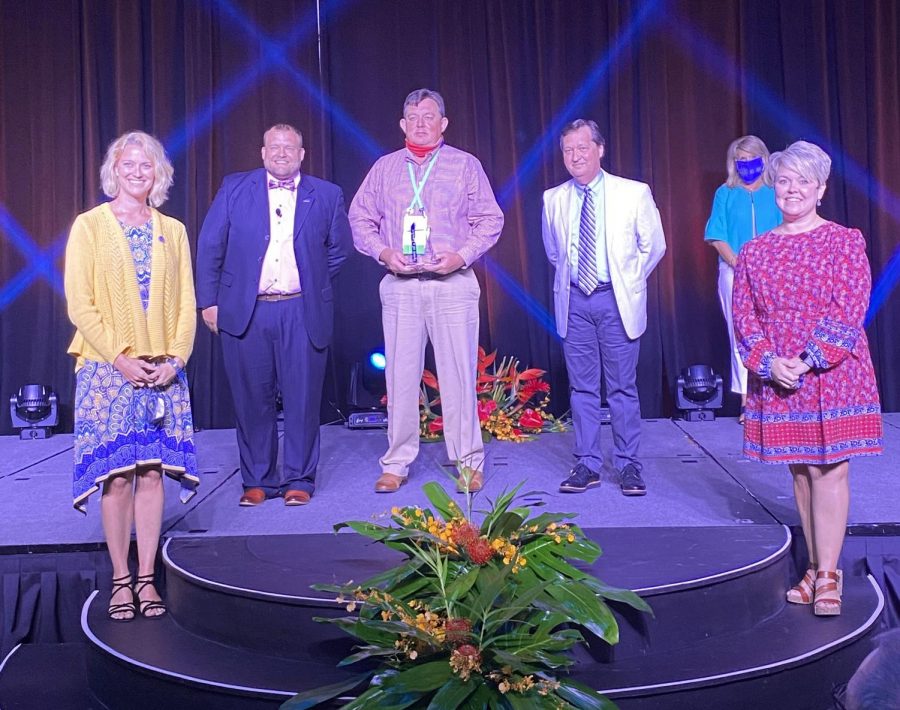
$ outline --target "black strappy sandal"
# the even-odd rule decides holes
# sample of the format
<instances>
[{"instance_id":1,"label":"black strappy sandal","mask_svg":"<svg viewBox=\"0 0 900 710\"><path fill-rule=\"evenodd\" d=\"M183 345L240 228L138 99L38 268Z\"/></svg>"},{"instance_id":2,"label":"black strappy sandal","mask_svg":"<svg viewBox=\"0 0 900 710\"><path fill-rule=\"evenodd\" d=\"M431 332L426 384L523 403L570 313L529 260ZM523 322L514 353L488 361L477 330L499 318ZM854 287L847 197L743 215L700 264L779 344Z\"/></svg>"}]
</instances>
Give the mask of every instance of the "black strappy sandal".
<instances>
[{"instance_id":1,"label":"black strappy sandal","mask_svg":"<svg viewBox=\"0 0 900 710\"><path fill-rule=\"evenodd\" d=\"M127 574L121 577L112 579L113 584L110 599L110 604L108 608L108 616L110 620L117 622L124 622L131 621L135 618L137 611L133 598L133 591L131 588L131 575ZM132 595L132 601L121 603L113 604L112 599L117 593L126 588ZM118 617L113 615L127 612L131 616Z\"/></svg>"},{"instance_id":2,"label":"black strappy sandal","mask_svg":"<svg viewBox=\"0 0 900 710\"><path fill-rule=\"evenodd\" d=\"M137 600L140 613L142 617L149 619L158 619L162 617L166 614L167 610L165 603L160 600L140 600L140 594L145 587L154 585L155 574L151 573L146 575L138 575L136 579L136 584L134 590L134 595ZM148 614L148 611L161 609L163 613L157 614Z\"/></svg>"}]
</instances>

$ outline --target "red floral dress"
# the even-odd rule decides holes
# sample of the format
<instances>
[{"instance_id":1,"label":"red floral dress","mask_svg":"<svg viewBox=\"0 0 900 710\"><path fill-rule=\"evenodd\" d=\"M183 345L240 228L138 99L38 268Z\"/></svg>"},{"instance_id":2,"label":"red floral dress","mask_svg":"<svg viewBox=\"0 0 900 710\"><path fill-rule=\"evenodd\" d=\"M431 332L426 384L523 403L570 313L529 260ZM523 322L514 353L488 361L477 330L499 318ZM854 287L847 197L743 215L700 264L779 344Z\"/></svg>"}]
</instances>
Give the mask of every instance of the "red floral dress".
<instances>
[{"instance_id":1,"label":"red floral dress","mask_svg":"<svg viewBox=\"0 0 900 710\"><path fill-rule=\"evenodd\" d=\"M750 373L744 429L744 454L749 458L771 463L833 464L855 456L878 455L883 450L883 431L878 391L863 323L871 289L871 276L862 233L828 222L804 234L788 235L769 232L743 246L736 266L733 295L734 325L742 358ZM789 391L772 382L770 369L773 357L796 357L805 349L815 364L801 379L799 388Z\"/></svg>"}]
</instances>

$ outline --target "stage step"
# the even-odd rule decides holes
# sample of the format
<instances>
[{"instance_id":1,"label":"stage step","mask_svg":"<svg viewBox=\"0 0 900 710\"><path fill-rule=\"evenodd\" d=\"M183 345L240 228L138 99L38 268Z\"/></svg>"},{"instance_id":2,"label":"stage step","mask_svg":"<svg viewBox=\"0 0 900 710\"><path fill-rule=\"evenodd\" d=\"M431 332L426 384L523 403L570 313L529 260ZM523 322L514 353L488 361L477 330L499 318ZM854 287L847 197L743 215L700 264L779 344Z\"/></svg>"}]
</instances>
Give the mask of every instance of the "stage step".
<instances>
[{"instance_id":1,"label":"stage step","mask_svg":"<svg viewBox=\"0 0 900 710\"><path fill-rule=\"evenodd\" d=\"M620 642L612 649L604 648L617 659L644 656L650 644L658 652L677 649L701 641L727 627L733 632L752 629L759 619L774 616L784 605L784 590L792 574L789 556L790 532L786 527L757 525L707 528L614 528L585 530L586 534L601 543L604 553L589 569L608 584L637 591L653 606L655 619L622 607L620 619ZM304 646L293 643L297 638L321 633L312 616L342 615L331 596L310 589L314 583L344 583L351 579L360 581L399 562L400 554L355 534L318 535L169 540L164 547L169 607L179 624L197 634L230 645L270 653L275 647L281 656L305 655ZM752 575L754 595L746 595L746 577ZM703 591L703 604L694 604L698 590Z\"/></svg>"},{"instance_id":2,"label":"stage step","mask_svg":"<svg viewBox=\"0 0 900 710\"><path fill-rule=\"evenodd\" d=\"M86 666L87 643L60 643L56 644L21 644L12 649L0 665L0 707L4 710L33 710L53 708L59 710L108 710L91 696L87 680Z\"/></svg>"},{"instance_id":3,"label":"stage step","mask_svg":"<svg viewBox=\"0 0 900 710\"><path fill-rule=\"evenodd\" d=\"M777 615L760 621L753 629L734 633L726 626L703 642L681 648L675 653L653 651L642 658L632 658L599 665L586 649L578 650L579 666L572 676L597 688L616 701L623 710L635 708L664 708L668 710L694 710L705 707L762 707L821 710L830 706L830 683L823 683L823 679L846 680L870 650L868 643L858 643L874 628L884 606L884 596L872 577L846 577L843 598L843 612L839 617L815 618L810 606L785 604ZM746 596L754 593L751 587L743 591Z\"/></svg>"},{"instance_id":4,"label":"stage step","mask_svg":"<svg viewBox=\"0 0 900 710\"><path fill-rule=\"evenodd\" d=\"M605 547L595 571L605 582L638 590L655 609L656 619L620 612L622 643L612 649L599 642L579 651L576 677L615 698L622 708L715 707L705 703L718 695L731 707L758 707L768 692L781 701L771 706L819 709L827 705L822 676L845 679L868 649L857 642L867 635L882 609L883 597L872 579L848 576L845 585L845 612L835 619L816 619L809 608L785 604L782 592L795 574L788 561L789 531L781 526L755 526L719 528L645 528L589 530ZM274 708L293 692L337 681L356 669L338 669L335 664L350 651L352 641L329 625L314 623L311 617L345 613L331 599L308 588L311 583L361 580L396 562L395 554L354 534L170 540L164 548L170 613L165 618L121 624L106 619L106 594L94 594L83 611L83 626L92 643L89 665L91 688L108 707Z\"/></svg>"},{"instance_id":5,"label":"stage step","mask_svg":"<svg viewBox=\"0 0 900 710\"><path fill-rule=\"evenodd\" d=\"M82 624L94 652L88 657L88 672L93 693L112 710L157 710L162 707L200 709L251 710L275 708L302 688L311 688L346 678L346 672L335 669L334 654L348 652L351 644L335 633L330 637L310 639L307 658L302 660L246 651L195 635L179 626L170 614L153 620L140 618L128 623L112 623L106 618L106 597L96 590L84 605Z\"/></svg>"}]
</instances>

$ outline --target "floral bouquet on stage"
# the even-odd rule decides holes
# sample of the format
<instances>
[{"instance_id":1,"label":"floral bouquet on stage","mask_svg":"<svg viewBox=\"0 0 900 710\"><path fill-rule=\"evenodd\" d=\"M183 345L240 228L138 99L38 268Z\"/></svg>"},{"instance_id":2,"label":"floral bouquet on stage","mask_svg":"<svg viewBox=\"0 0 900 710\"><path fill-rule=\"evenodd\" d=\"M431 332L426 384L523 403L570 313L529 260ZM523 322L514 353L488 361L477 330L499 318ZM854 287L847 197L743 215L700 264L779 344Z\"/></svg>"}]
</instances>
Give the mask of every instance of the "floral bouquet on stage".
<instances>
[{"instance_id":1,"label":"floral bouquet on stage","mask_svg":"<svg viewBox=\"0 0 900 710\"><path fill-rule=\"evenodd\" d=\"M388 525L356 521L338 524L405 554L403 563L358 584L318 585L314 588L335 593L350 615L339 618L320 618L316 621L335 624L359 641L354 653L340 663L347 666L364 660L377 661L378 667L331 686L301 693L283 705L283 710L313 707L357 688L360 695L343 707L350 709L426 707L433 708L611 708L616 707L596 691L565 676L573 661L567 651L585 642L580 626L611 644L618 642L618 626L605 600L614 600L648 612L650 607L631 591L612 588L575 566L572 562L593 563L601 549L568 520L572 515L548 513L532 516L530 506L513 507L519 488L500 496L478 525L454 502L440 485L432 482L423 487L432 508L393 507Z\"/></svg>"},{"instance_id":2,"label":"floral bouquet on stage","mask_svg":"<svg viewBox=\"0 0 900 710\"><path fill-rule=\"evenodd\" d=\"M493 436L500 440L521 442L532 439L535 434L552 431L566 431L565 424L546 411L549 401L550 386L542 378L546 371L534 368L519 370L519 361L512 357L505 357L497 364L496 359L497 353L486 354L483 348L479 347L476 385L478 412L481 428L487 437ZM424 370L421 387L420 436L425 441L437 441L443 436L443 421L437 409L440 404L440 390L438 380L432 372Z\"/></svg>"}]
</instances>

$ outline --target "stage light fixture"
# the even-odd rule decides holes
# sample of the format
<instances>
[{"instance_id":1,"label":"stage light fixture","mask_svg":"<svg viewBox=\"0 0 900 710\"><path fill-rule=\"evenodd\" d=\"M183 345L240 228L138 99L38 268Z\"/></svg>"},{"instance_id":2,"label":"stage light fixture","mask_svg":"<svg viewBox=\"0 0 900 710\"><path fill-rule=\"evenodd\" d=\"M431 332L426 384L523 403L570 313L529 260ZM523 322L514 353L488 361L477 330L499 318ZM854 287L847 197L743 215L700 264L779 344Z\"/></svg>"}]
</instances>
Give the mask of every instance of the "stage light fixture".
<instances>
[{"instance_id":1,"label":"stage light fixture","mask_svg":"<svg viewBox=\"0 0 900 710\"><path fill-rule=\"evenodd\" d=\"M386 364L386 360L384 352L379 350L376 350L369 354L369 363L377 370L384 371Z\"/></svg>"},{"instance_id":2,"label":"stage light fixture","mask_svg":"<svg viewBox=\"0 0 900 710\"><path fill-rule=\"evenodd\" d=\"M347 428L356 429L384 428L388 425L386 408L382 401L386 394L385 368L386 362L383 347L370 352L366 358L354 364L351 369L348 393L348 401L351 411L348 417Z\"/></svg>"},{"instance_id":3,"label":"stage light fixture","mask_svg":"<svg viewBox=\"0 0 900 710\"><path fill-rule=\"evenodd\" d=\"M52 430L58 423L58 400L57 396L50 387L39 384L26 384L21 387L16 395L10 396L10 414L13 428L20 429L20 439L43 439L52 435Z\"/></svg>"},{"instance_id":4,"label":"stage light fixture","mask_svg":"<svg viewBox=\"0 0 900 710\"><path fill-rule=\"evenodd\" d=\"M715 410L722 408L724 398L722 377L716 374L711 366L704 364L695 364L683 369L677 380L676 401L676 406L682 413L682 417L687 421L715 421Z\"/></svg>"}]
</instances>

